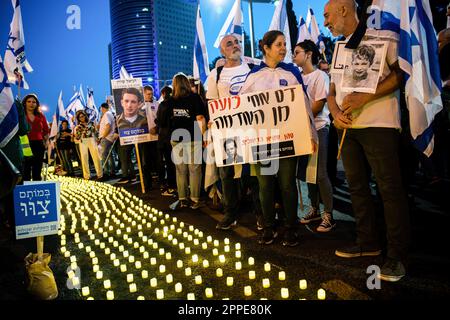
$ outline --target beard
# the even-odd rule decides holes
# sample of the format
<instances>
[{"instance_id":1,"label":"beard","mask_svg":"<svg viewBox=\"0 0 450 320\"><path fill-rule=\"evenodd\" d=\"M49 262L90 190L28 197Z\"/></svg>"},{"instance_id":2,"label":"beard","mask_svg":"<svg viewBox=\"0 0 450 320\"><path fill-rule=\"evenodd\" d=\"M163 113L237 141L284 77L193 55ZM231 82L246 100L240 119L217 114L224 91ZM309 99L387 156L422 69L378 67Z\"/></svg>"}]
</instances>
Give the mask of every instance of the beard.
<instances>
[{"instance_id":1,"label":"beard","mask_svg":"<svg viewBox=\"0 0 450 320\"><path fill-rule=\"evenodd\" d=\"M239 50L234 52L227 58L230 60L235 60L233 61L240 60L242 53L243 52Z\"/></svg>"}]
</instances>

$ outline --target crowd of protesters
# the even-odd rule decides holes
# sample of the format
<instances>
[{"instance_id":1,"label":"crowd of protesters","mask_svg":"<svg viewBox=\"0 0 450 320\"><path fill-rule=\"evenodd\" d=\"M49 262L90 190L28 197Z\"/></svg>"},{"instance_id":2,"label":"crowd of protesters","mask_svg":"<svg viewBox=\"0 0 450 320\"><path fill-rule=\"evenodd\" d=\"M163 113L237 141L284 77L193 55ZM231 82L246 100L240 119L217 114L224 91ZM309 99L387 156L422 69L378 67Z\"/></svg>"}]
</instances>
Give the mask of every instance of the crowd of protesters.
<instances>
[{"instance_id":1,"label":"crowd of protesters","mask_svg":"<svg viewBox=\"0 0 450 320\"><path fill-rule=\"evenodd\" d=\"M268 175L262 173L266 163L223 166L217 169L219 180L212 186L221 194L224 217L217 225L218 230L227 230L236 226L239 220L240 200L244 194L250 196L258 230L262 230L259 244L271 245L283 230L283 246L299 245L298 226L320 220L316 232L330 232L337 226L333 216L333 187L338 184L336 157L338 146L338 136L343 139L342 158L356 222L356 240L353 246L336 249L336 255L345 258L380 255L382 251L376 223L376 207L373 202L370 184L375 181L383 204L387 245L386 261L381 270L380 278L387 281L398 281L405 275L411 236L408 203L408 167L415 171L420 165L432 184L449 177L450 74L446 63L441 63L444 109L437 115L435 123L435 152L429 159L416 151L411 151L410 140L402 138L407 135L400 113L407 113L400 95L402 83L402 73L398 65L398 47L395 41L364 35L363 40L387 41L387 52L381 76L375 94L343 93L340 83L342 75L330 73L330 65L322 59L318 47L310 39L297 44L293 52L293 63L283 63L287 53L285 35L279 31L268 31L260 42L260 48L265 60L257 66L241 62L242 50L239 40L233 35L226 35L219 44L223 60L211 73L207 81L207 92L202 83L181 73L174 76L172 84L161 89L158 103L153 87L145 86L143 111L154 119L155 127L150 128L150 133L158 136L158 140L141 144L138 151L142 159L144 185L148 191L155 188L155 180L162 196L177 197L176 205L171 209L184 208L198 209L203 205L202 194L205 184L206 167L202 162L205 145L204 132L210 127L207 103L211 100L292 85L301 85L306 94L304 104L311 123L310 137L314 150L318 153L317 184L307 184L311 207L300 220L298 214L298 180L303 162L297 157L280 159L277 173ZM136 151L134 146L119 146L115 116L105 102L101 107L102 116L97 127L82 110L75 115L77 124L72 133L67 121L63 121L57 137L57 153L66 175L75 175L72 159L80 159L84 179L91 180L90 157L94 164L97 181L116 177L120 166L121 175L116 183L121 185L136 182L135 163ZM24 180L41 180L42 163L48 140L49 128L44 116L39 111L39 101L36 95L29 95L16 104L24 114L29 126L28 141L23 144L24 148L29 144L33 153L17 166L23 171ZM350 0L330 0L324 8L325 25L336 36L343 36L347 42L359 27L355 3ZM440 60L449 56L450 28L438 33ZM403 149L415 153L416 162L409 159L409 165L403 165L404 157ZM276 217L282 212L283 228L277 228ZM230 155L237 146L235 141L230 141ZM179 135L180 128L189 135ZM239 162L231 155L232 162Z\"/></svg>"}]
</instances>

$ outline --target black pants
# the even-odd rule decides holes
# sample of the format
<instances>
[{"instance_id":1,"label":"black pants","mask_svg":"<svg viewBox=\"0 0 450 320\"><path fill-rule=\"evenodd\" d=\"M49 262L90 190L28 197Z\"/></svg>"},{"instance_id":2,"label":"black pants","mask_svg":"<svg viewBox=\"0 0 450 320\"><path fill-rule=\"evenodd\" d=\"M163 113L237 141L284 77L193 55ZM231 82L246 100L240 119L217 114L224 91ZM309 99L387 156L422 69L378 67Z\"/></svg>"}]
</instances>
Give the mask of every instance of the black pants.
<instances>
[{"instance_id":1,"label":"black pants","mask_svg":"<svg viewBox=\"0 0 450 320\"><path fill-rule=\"evenodd\" d=\"M160 185L165 178L167 173L167 186L172 189L176 189L177 186L176 181L176 173L175 166L172 159L172 146L170 141L158 141L158 152L160 168L160 179L162 175L162 180L160 180Z\"/></svg>"},{"instance_id":2,"label":"black pants","mask_svg":"<svg viewBox=\"0 0 450 320\"><path fill-rule=\"evenodd\" d=\"M365 129L349 129L344 142L342 152L342 157L349 186L353 208L356 220L357 244L361 246L373 248L379 246L376 224L376 212L369 185L369 172L368 163L375 177L383 203L387 237L387 254L390 258L402 260L406 260L410 239L410 219L406 195L402 184L398 152L399 146L400 134L398 130L389 128L367 128Z\"/></svg>"},{"instance_id":3,"label":"black pants","mask_svg":"<svg viewBox=\"0 0 450 320\"><path fill-rule=\"evenodd\" d=\"M43 161L45 152L45 147L42 140L38 140L36 141L30 141L30 145L33 155L32 157L25 157L24 166L24 181L31 181L31 177L35 181L41 181L42 179L41 173L43 165Z\"/></svg>"},{"instance_id":4,"label":"black pants","mask_svg":"<svg viewBox=\"0 0 450 320\"><path fill-rule=\"evenodd\" d=\"M165 178L161 176L160 169L160 165L159 161L160 157L157 146L159 142L155 141L151 141L153 142L148 142L139 144L139 148L141 160L143 167L144 185L145 183L146 188L151 189L152 187L152 174L157 172L160 182Z\"/></svg>"}]
</instances>

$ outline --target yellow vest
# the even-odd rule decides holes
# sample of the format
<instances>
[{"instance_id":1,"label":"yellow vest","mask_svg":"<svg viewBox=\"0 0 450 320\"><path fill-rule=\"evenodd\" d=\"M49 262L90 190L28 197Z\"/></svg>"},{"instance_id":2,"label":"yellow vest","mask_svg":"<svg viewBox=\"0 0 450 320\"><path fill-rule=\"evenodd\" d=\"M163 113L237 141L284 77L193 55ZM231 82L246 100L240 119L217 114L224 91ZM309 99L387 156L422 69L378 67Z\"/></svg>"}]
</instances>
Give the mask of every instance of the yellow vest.
<instances>
[{"instance_id":1,"label":"yellow vest","mask_svg":"<svg viewBox=\"0 0 450 320\"><path fill-rule=\"evenodd\" d=\"M32 150L30 146L29 140L27 135L23 135L25 136L20 136L20 140L22 147L24 157L32 157L33 155Z\"/></svg>"}]
</instances>

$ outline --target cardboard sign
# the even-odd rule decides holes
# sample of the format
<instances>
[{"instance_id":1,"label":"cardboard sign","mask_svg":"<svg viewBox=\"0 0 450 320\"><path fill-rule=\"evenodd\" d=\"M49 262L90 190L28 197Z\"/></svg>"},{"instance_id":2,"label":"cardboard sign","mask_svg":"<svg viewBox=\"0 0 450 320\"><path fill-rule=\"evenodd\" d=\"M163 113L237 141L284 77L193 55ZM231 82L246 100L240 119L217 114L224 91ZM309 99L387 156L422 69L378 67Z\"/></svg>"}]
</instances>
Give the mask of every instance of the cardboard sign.
<instances>
[{"instance_id":1,"label":"cardboard sign","mask_svg":"<svg viewBox=\"0 0 450 320\"><path fill-rule=\"evenodd\" d=\"M310 119L305 106L304 92L301 86L297 85L278 89L259 92L238 96L233 96L221 99L210 101L208 105L211 121L213 122L212 131L216 164L220 167L231 165L248 163L292 157L312 153L311 130Z\"/></svg>"},{"instance_id":2,"label":"cardboard sign","mask_svg":"<svg viewBox=\"0 0 450 320\"><path fill-rule=\"evenodd\" d=\"M40 182L38 183L29 183L25 185L16 187L14 191L15 218L16 222L16 239L23 239L49 235L57 234L59 228L60 214L60 187L58 182Z\"/></svg>"}]
</instances>

